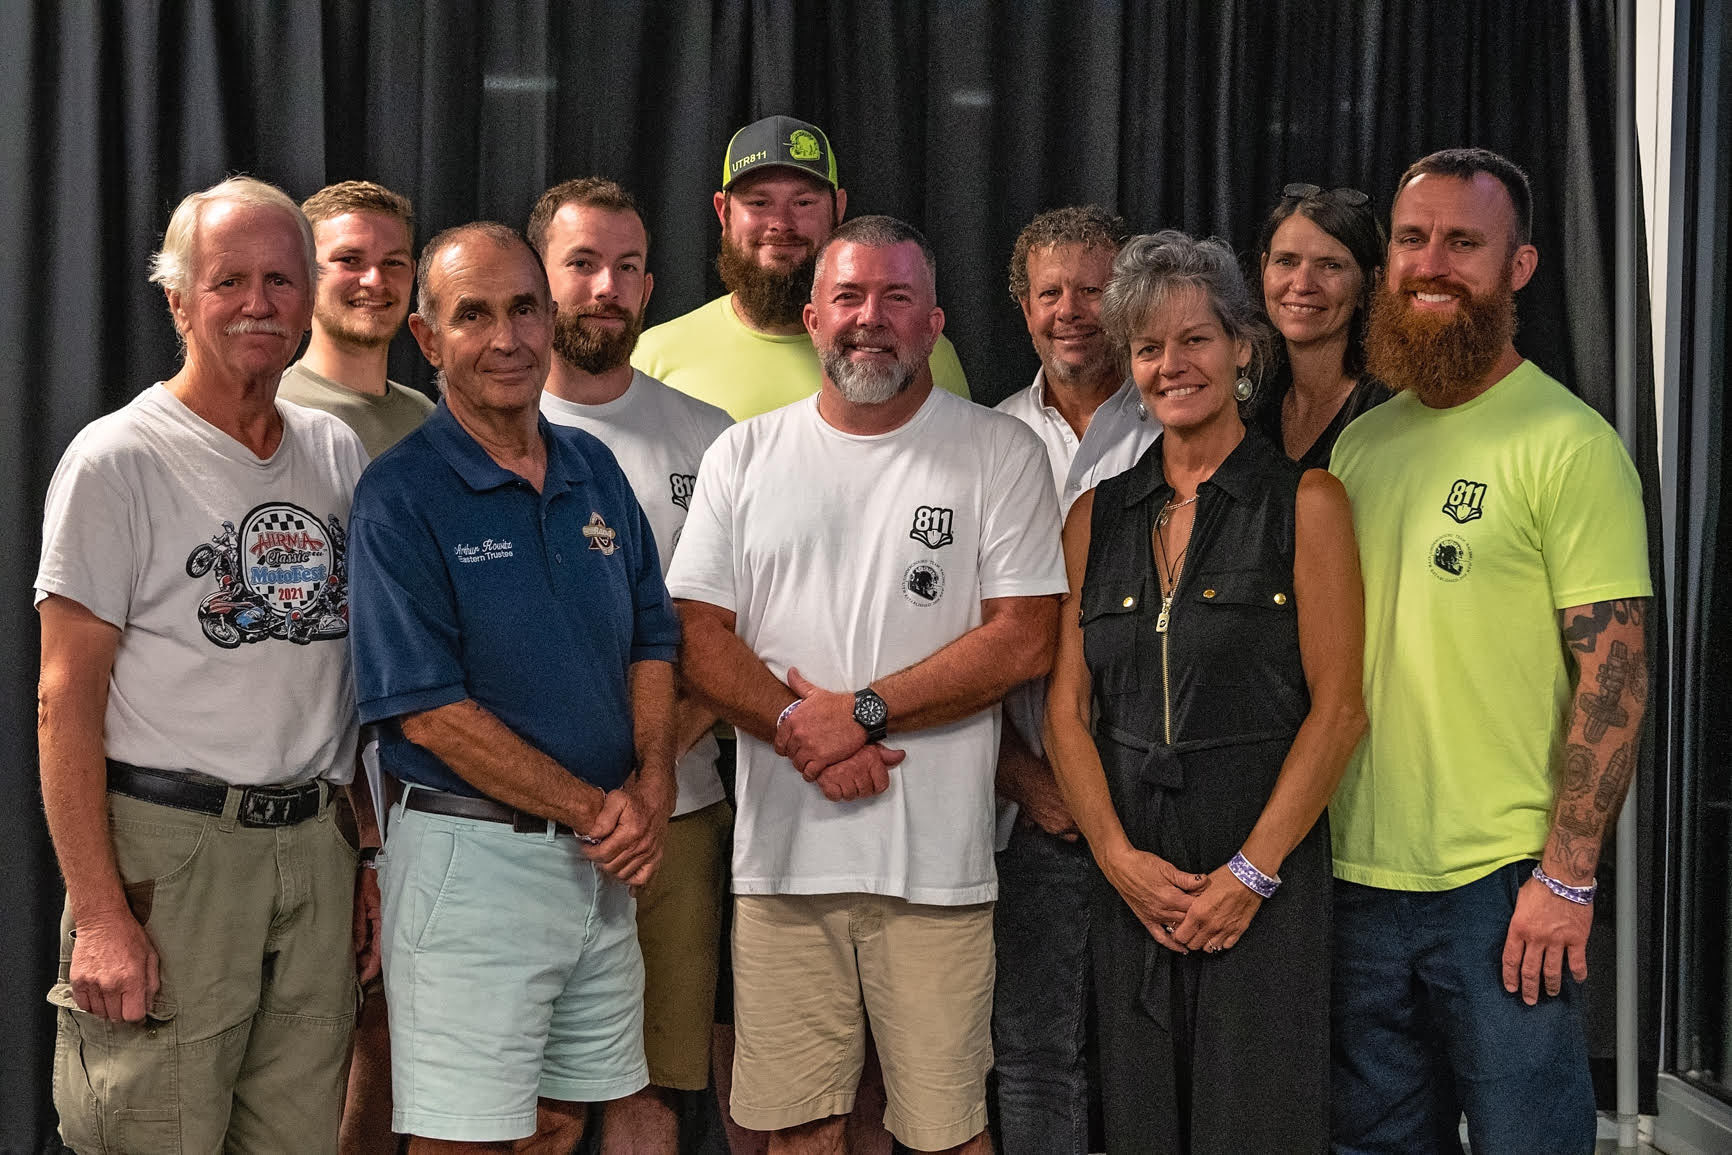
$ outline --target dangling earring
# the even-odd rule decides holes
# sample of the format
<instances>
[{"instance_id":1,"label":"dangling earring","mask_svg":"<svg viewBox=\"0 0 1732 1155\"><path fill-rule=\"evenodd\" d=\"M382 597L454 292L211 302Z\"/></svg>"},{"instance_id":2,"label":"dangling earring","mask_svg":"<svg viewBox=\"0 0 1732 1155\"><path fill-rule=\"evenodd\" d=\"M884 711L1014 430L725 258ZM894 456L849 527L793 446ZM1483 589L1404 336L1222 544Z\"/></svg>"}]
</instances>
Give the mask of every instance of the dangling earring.
<instances>
[{"instance_id":1,"label":"dangling earring","mask_svg":"<svg viewBox=\"0 0 1732 1155\"><path fill-rule=\"evenodd\" d=\"M1238 401L1243 402L1248 401L1253 395L1254 387L1251 381L1247 376L1241 375L1235 383L1234 395Z\"/></svg>"},{"instance_id":2,"label":"dangling earring","mask_svg":"<svg viewBox=\"0 0 1732 1155\"><path fill-rule=\"evenodd\" d=\"M1148 417L1148 411L1144 402L1139 400L1136 407L1139 415L1138 418L1139 422L1147 421Z\"/></svg>"}]
</instances>

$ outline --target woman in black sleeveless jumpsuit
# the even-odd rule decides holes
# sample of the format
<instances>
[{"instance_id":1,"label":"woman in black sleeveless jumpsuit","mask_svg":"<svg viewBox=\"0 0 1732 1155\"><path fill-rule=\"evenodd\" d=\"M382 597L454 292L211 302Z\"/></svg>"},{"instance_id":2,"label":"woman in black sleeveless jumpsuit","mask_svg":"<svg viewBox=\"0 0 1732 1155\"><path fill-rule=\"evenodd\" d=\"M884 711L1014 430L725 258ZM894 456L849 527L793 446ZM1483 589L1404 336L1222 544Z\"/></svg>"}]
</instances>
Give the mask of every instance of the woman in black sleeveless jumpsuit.
<instances>
[{"instance_id":1,"label":"woman in black sleeveless jumpsuit","mask_svg":"<svg viewBox=\"0 0 1732 1155\"><path fill-rule=\"evenodd\" d=\"M1232 399L1234 351L1243 371L1255 347L1255 311L1239 282L1245 316L1234 315L1236 268L1226 247L1166 233L1129 241L1114 271L1120 311L1138 298L1119 278L1164 287L1149 315L1117 318L1131 339L1132 373L1165 433L1137 465L1079 502L1065 533L1072 578L1048 716L1048 744L1062 786L1100 864L1093 922L1107 1145L1113 1153L1322 1153L1328 1143L1330 851L1324 805L1363 726L1357 650L1363 631L1349 516L1339 484L1319 471L1307 474L1255 431L1245 430ZM1280 884L1262 899L1226 865L1240 853ZM1324 563L1295 559L1296 543L1331 555ZM1165 898L1153 897L1149 880L1165 878ZM1088 713L1095 713L1092 747L1086 743Z\"/></svg>"}]
</instances>

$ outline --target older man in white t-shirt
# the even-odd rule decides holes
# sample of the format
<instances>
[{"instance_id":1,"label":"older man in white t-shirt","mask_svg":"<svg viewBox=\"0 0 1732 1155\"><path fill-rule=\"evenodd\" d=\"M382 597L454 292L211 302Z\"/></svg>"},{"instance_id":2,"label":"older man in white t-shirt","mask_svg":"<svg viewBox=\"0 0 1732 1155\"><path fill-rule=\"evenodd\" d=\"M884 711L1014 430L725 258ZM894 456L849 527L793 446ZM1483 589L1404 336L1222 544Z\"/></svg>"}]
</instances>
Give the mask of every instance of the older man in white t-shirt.
<instances>
[{"instance_id":1,"label":"older man in white t-shirt","mask_svg":"<svg viewBox=\"0 0 1732 1155\"><path fill-rule=\"evenodd\" d=\"M686 679L742 732L734 861L737 1058L731 1110L743 1125L777 1132L772 1150L831 1151L854 1099L869 1015L886 1078L886 1128L914 1150L986 1151L984 1078L991 1063L994 776L1001 695L1049 666L1064 575L1057 544L1057 512L1044 454L1026 426L933 389L926 358L942 327L930 247L915 229L886 217L864 217L838 228L822 250L806 322L826 369L820 394L731 428L707 453L669 582L686 626Z\"/></svg>"},{"instance_id":2,"label":"older man in white t-shirt","mask_svg":"<svg viewBox=\"0 0 1732 1155\"><path fill-rule=\"evenodd\" d=\"M334 814L333 793L353 775L357 724L348 643L345 537L353 488L367 459L360 440L333 416L276 400L278 380L310 322L315 274L312 233L300 211L278 188L241 176L187 197L174 212L153 268L186 351L180 371L84 429L68 448L49 488L36 590L42 634L40 740L44 810L67 887L59 980L48 996L60 1011L54 1086L62 1139L75 1151L335 1150L357 975L351 923L358 857Z\"/></svg>"}]
</instances>

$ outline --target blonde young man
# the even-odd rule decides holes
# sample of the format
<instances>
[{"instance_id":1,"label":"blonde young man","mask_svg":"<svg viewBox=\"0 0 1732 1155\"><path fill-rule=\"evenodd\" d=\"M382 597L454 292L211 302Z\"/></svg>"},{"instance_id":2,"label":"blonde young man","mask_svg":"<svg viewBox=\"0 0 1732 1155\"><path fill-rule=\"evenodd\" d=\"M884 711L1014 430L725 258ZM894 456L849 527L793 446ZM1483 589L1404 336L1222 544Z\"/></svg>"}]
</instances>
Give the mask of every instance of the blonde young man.
<instances>
[{"instance_id":1,"label":"blonde young man","mask_svg":"<svg viewBox=\"0 0 1732 1155\"><path fill-rule=\"evenodd\" d=\"M387 379L388 347L408 316L413 288L413 208L407 198L371 181L345 181L323 188L301 204L312 228L320 274L314 301L313 326L305 354L285 371L277 393L282 399L336 415L360 437L370 459L377 456L419 426L434 406L424 395ZM371 965L362 973L365 995L358 1015L341 1135L344 1155L362 1155L391 1145L390 1057L387 1013L374 950ZM357 817L364 860L371 867L380 839L365 775L357 775ZM376 877L370 870L362 873L356 899L364 931L377 932L380 905ZM374 758L373 734L363 734L364 758Z\"/></svg>"},{"instance_id":2,"label":"blonde young man","mask_svg":"<svg viewBox=\"0 0 1732 1155\"><path fill-rule=\"evenodd\" d=\"M345 181L320 190L303 202L302 209L313 228L320 270L311 337L305 354L285 373L278 393L288 401L331 412L360 435L370 457L375 457L419 426L434 406L423 394L387 379L388 348L408 316L414 284L413 207L407 198L371 181Z\"/></svg>"}]
</instances>

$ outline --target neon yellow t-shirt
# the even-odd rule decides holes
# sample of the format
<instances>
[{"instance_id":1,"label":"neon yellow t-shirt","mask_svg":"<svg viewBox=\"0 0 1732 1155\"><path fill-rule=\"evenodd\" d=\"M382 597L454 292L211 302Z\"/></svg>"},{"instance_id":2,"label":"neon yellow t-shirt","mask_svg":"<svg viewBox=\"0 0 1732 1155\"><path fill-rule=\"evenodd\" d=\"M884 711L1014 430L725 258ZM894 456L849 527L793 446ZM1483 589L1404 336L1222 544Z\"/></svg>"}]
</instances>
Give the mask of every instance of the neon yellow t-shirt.
<instances>
[{"instance_id":1,"label":"neon yellow t-shirt","mask_svg":"<svg viewBox=\"0 0 1732 1155\"><path fill-rule=\"evenodd\" d=\"M1639 478L1615 431L1587 405L1527 361L1482 395L1458 407L1433 411L1406 392L1357 419L1340 437L1330 464L1352 501L1366 594L1365 700L1371 728L1347 769L1330 809L1336 877L1393 890L1438 891L1465 885L1510 862L1539 856L1549 832L1557 759L1569 730L1572 664L1564 653L1558 609L1652 594Z\"/></svg>"},{"instance_id":2,"label":"neon yellow t-shirt","mask_svg":"<svg viewBox=\"0 0 1732 1155\"><path fill-rule=\"evenodd\" d=\"M726 410L736 420L743 420L812 395L820 386L822 373L819 359L807 333L782 335L761 333L746 326L738 317L727 294L684 315L644 331L630 360L634 367L698 399ZM929 359L935 385L968 400L971 395L953 344L941 335Z\"/></svg>"}]
</instances>

